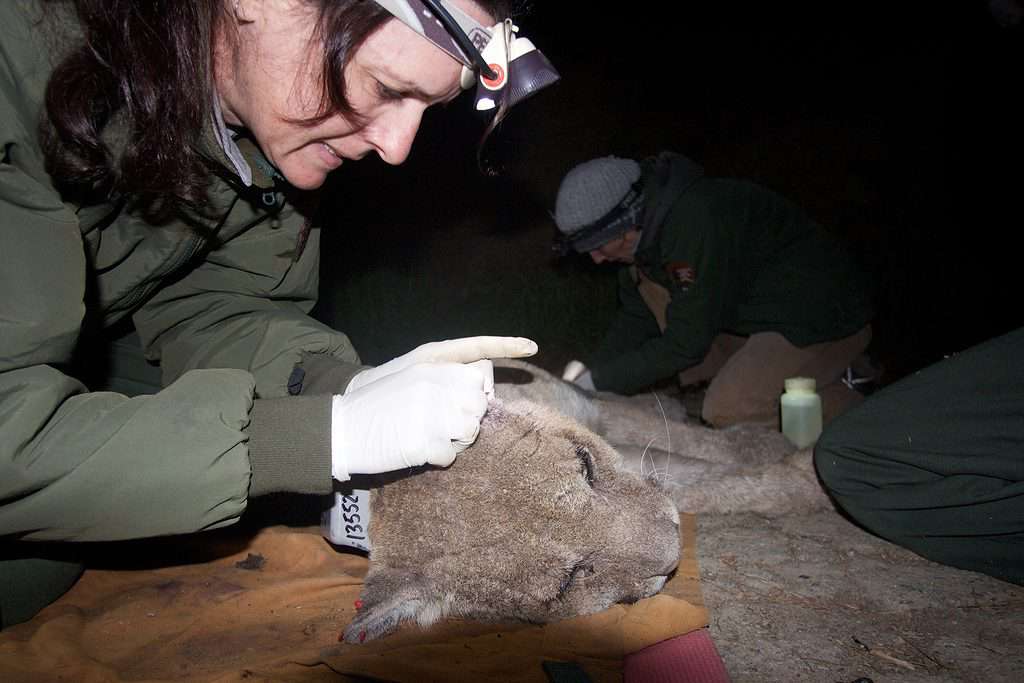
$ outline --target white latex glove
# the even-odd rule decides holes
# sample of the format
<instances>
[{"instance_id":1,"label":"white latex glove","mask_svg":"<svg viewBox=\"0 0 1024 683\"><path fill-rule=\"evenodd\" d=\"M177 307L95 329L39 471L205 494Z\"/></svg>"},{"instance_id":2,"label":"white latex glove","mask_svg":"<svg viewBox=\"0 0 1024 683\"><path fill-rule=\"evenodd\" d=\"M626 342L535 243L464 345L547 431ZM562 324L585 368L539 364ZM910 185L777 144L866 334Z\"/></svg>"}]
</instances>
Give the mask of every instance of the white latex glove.
<instances>
[{"instance_id":1,"label":"white latex glove","mask_svg":"<svg viewBox=\"0 0 1024 683\"><path fill-rule=\"evenodd\" d=\"M379 366L362 371L354 376L346 389L346 394L418 363L472 363L479 360L495 358L515 358L531 356L537 352L537 344L530 339L518 337L478 336L426 343L407 353ZM490 382L485 389L489 396L493 396L493 373Z\"/></svg>"},{"instance_id":2,"label":"white latex glove","mask_svg":"<svg viewBox=\"0 0 1024 683\"><path fill-rule=\"evenodd\" d=\"M475 441L488 403L485 384L489 381L493 392L493 369L489 359L466 364L432 362L415 364L333 398L332 419L332 476L342 482L354 474L373 474L422 465L427 463L446 467L453 462L457 454Z\"/></svg>"},{"instance_id":3,"label":"white latex glove","mask_svg":"<svg viewBox=\"0 0 1024 683\"><path fill-rule=\"evenodd\" d=\"M581 362L577 360L572 360L564 367L562 375L562 379L573 383L580 388L591 391L596 391L590 370Z\"/></svg>"},{"instance_id":4,"label":"white latex glove","mask_svg":"<svg viewBox=\"0 0 1024 683\"><path fill-rule=\"evenodd\" d=\"M587 371L587 367L583 363L578 360L570 360L563 370L561 378L566 381L571 382L575 381L580 375Z\"/></svg>"}]
</instances>

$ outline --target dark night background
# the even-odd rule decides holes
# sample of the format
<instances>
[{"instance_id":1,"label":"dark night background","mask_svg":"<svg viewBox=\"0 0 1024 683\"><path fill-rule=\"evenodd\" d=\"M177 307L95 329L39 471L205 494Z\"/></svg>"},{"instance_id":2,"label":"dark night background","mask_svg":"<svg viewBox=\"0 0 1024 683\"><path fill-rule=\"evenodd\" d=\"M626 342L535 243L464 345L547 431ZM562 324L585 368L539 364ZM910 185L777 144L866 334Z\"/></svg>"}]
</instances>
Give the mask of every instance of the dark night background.
<instances>
[{"instance_id":1,"label":"dark night background","mask_svg":"<svg viewBox=\"0 0 1024 683\"><path fill-rule=\"evenodd\" d=\"M582 257L556 263L548 249L554 226L549 217L560 177L577 162L609 154L639 158L670 148L703 163L710 175L748 177L788 195L846 243L874 281L877 315L871 353L891 379L1024 323L1017 279L1021 134L1020 90L1024 26L999 26L985 0L951 3L818 3L813 7L764 2L754 10L742 4L700 2L607 6L536 1L516 22L562 73L562 81L516 108L487 150L506 170L497 177L484 176L476 166L475 147L483 128L465 98L427 116L407 164L394 169L370 159L341 168L329 183L321 300L314 314L351 335L366 362L379 363L424 341L468 334L530 335L542 344L537 362L553 370L572 357L584 356L599 337L614 307L613 268L597 268Z\"/></svg>"}]
</instances>

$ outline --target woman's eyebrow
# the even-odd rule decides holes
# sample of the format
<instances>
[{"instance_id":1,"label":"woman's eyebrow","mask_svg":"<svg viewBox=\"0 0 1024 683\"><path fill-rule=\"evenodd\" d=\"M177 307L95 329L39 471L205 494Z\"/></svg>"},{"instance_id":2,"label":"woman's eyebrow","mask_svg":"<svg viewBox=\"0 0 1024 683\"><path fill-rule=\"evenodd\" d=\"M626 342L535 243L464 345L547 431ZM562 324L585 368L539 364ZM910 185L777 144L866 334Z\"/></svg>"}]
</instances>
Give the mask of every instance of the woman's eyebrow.
<instances>
[{"instance_id":1,"label":"woman's eyebrow","mask_svg":"<svg viewBox=\"0 0 1024 683\"><path fill-rule=\"evenodd\" d=\"M439 93L432 93L425 90L419 85L381 69L373 75L383 86L405 97L410 97L433 103L442 103L452 100L461 92L461 88L457 86L450 91Z\"/></svg>"}]
</instances>

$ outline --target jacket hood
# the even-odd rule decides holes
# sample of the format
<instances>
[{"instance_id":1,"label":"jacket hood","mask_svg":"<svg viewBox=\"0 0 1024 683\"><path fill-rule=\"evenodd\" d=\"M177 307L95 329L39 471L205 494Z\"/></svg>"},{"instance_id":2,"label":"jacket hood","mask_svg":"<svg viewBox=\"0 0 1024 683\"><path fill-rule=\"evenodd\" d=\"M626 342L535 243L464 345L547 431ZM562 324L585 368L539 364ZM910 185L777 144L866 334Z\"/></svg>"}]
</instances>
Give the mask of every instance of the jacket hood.
<instances>
[{"instance_id":1,"label":"jacket hood","mask_svg":"<svg viewBox=\"0 0 1024 683\"><path fill-rule=\"evenodd\" d=\"M672 207L680 197L698 180L704 176L704 168L684 155L664 150L656 156L645 159L641 164L647 198L642 219L643 232L638 248L638 253L653 243L660 229Z\"/></svg>"}]
</instances>

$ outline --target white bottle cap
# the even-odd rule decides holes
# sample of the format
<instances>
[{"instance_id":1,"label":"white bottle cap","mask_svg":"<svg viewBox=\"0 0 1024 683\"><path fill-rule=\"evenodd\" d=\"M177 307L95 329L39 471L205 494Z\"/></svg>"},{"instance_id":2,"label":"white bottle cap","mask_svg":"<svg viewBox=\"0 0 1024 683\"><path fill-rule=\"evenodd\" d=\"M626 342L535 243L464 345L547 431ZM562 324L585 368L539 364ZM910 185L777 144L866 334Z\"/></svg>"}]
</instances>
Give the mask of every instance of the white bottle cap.
<instances>
[{"instance_id":1,"label":"white bottle cap","mask_svg":"<svg viewBox=\"0 0 1024 683\"><path fill-rule=\"evenodd\" d=\"M784 387L786 392L806 392L813 393L816 389L816 382L814 378L804 377L791 377L784 380Z\"/></svg>"}]
</instances>

